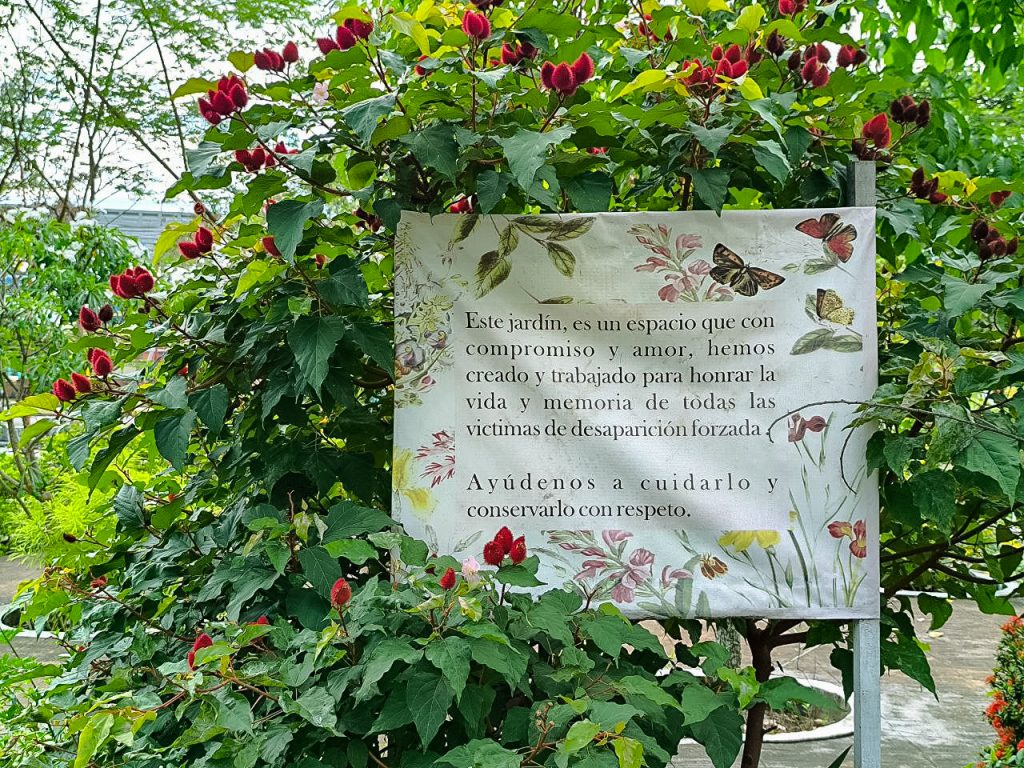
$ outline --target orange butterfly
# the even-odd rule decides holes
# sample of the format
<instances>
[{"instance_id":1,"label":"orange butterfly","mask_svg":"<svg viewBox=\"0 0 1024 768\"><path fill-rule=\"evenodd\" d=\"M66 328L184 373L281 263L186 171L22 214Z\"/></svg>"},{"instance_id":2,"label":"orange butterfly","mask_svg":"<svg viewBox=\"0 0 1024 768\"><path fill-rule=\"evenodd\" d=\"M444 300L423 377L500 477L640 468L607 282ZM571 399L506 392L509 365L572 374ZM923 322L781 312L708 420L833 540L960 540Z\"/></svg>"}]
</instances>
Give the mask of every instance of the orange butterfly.
<instances>
[{"instance_id":1,"label":"orange butterfly","mask_svg":"<svg viewBox=\"0 0 1024 768\"><path fill-rule=\"evenodd\" d=\"M853 225L844 224L838 215L833 213L826 213L816 220L812 218L803 221L796 225L797 230L814 238L822 240L824 252L844 263L848 262L853 254L854 241L857 236L857 231Z\"/></svg>"}]
</instances>

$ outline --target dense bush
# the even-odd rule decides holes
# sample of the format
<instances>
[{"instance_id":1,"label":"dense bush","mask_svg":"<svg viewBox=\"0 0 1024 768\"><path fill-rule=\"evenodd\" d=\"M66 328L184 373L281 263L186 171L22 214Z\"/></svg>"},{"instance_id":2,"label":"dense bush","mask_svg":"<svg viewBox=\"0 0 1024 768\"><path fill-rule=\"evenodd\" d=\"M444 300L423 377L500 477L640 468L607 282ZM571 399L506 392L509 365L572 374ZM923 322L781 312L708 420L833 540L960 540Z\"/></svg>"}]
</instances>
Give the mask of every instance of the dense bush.
<instances>
[{"instance_id":1,"label":"dense bush","mask_svg":"<svg viewBox=\"0 0 1024 768\"><path fill-rule=\"evenodd\" d=\"M376 766L664 766L676 738L690 732L722 767L740 750L742 711L748 719L744 766L758 763L765 709L809 695L791 681L769 682L772 648L795 642L835 644L832 661L847 674L851 656L842 626L822 622L804 633L792 622L738 622L753 652L753 669L728 670L720 646L700 643L679 651L682 662L703 664L707 684L681 670L655 677L665 660L650 639L611 610L583 611L562 591L532 603L513 587L532 583L531 565L507 565L474 588L467 574L449 591L447 569L464 569L387 527L391 465L393 237L401 209L462 212L468 229L478 213L798 207L841 204L850 157L878 160L883 198L879 234L883 387L865 415L881 425L869 457L883 477L883 581L887 591L934 582L993 611L1009 609L977 569L1003 579L1021 562L1010 529L1020 472L1016 388L1021 378L1016 199L1000 179L969 176L938 160L963 134L931 51L919 80L906 60L897 72L883 72L879 62L906 58L849 37L847 7L786 1L780 8L702 0L640 13L627 2L585 0L559 12L527 2L342 9L314 46L268 40L269 53L231 53L232 75L182 84L209 128L172 193L195 197L197 219L167 233L155 271L181 267L183 278L167 291L145 270L111 270L118 320L89 333L55 390L14 408L84 430L69 442L70 461L95 485L130 451L144 449L166 463L149 479L121 474L113 503L118 529L109 543L78 542L87 570L52 568L19 602L23 622L71 625L68 663L14 726L48 723L6 749L11 765ZM883 626L883 662L933 686L905 599L888 607ZM340 577L352 584L352 601L332 609L332 588ZM668 636L691 643L692 622L667 621ZM948 617L948 602L921 598L938 626ZM235 194L217 210L201 195L226 188ZM125 369L154 348L163 354L150 369Z\"/></svg>"},{"instance_id":2,"label":"dense bush","mask_svg":"<svg viewBox=\"0 0 1024 768\"><path fill-rule=\"evenodd\" d=\"M997 743L986 752L983 759L976 764L978 768L1024 765L1024 620L1016 616L1004 624L996 655L996 666L988 681L991 687L992 702L986 710L986 715L997 735Z\"/></svg>"}]
</instances>

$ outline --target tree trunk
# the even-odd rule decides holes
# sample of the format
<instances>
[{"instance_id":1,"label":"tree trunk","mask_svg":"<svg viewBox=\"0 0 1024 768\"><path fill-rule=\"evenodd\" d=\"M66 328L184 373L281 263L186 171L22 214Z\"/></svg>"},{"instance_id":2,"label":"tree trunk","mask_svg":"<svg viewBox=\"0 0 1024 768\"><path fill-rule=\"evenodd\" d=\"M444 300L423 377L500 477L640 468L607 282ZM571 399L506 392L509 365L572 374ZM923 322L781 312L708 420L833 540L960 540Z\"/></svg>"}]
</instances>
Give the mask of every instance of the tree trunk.
<instances>
[{"instance_id":1,"label":"tree trunk","mask_svg":"<svg viewBox=\"0 0 1024 768\"><path fill-rule=\"evenodd\" d=\"M758 768L764 740L764 721L768 706L760 701L748 710L744 743L741 761L741 768ZM748 622L746 637L751 651L753 667L757 681L764 684L769 679L772 668L772 651L770 627L763 630L758 629L753 622Z\"/></svg>"}]
</instances>

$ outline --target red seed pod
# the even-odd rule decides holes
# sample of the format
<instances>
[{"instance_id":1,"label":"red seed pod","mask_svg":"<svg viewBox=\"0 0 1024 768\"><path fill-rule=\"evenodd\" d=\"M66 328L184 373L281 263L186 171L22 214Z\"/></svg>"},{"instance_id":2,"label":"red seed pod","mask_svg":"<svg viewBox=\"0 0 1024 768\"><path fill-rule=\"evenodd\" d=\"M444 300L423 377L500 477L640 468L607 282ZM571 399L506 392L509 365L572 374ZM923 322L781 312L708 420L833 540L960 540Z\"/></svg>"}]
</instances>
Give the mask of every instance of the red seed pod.
<instances>
[{"instance_id":1,"label":"red seed pod","mask_svg":"<svg viewBox=\"0 0 1024 768\"><path fill-rule=\"evenodd\" d=\"M777 30L773 30L767 39L765 46L768 51L773 57L777 58L783 54L785 50L785 45L784 38L778 34Z\"/></svg>"},{"instance_id":2,"label":"red seed pod","mask_svg":"<svg viewBox=\"0 0 1024 768\"><path fill-rule=\"evenodd\" d=\"M517 52L521 58L534 59L539 53L538 49L528 41L525 41L518 45L517 46Z\"/></svg>"},{"instance_id":3,"label":"red seed pod","mask_svg":"<svg viewBox=\"0 0 1024 768\"><path fill-rule=\"evenodd\" d=\"M807 82L811 82L818 67L818 60L812 56L807 59L801 71L801 77Z\"/></svg>"},{"instance_id":4,"label":"red seed pod","mask_svg":"<svg viewBox=\"0 0 1024 768\"><path fill-rule=\"evenodd\" d=\"M78 538L72 534L66 532L61 535L64 541L70 544L78 543Z\"/></svg>"},{"instance_id":5,"label":"red seed pod","mask_svg":"<svg viewBox=\"0 0 1024 768\"><path fill-rule=\"evenodd\" d=\"M326 55L332 51L339 49L339 45L332 38L322 37L316 40L319 49L323 55Z\"/></svg>"},{"instance_id":6,"label":"red seed pod","mask_svg":"<svg viewBox=\"0 0 1024 768\"><path fill-rule=\"evenodd\" d=\"M100 378L104 378L108 376L112 373L113 367L112 361L109 355L105 351L96 349L95 354L91 357L90 362L94 374Z\"/></svg>"},{"instance_id":7,"label":"red seed pod","mask_svg":"<svg viewBox=\"0 0 1024 768\"><path fill-rule=\"evenodd\" d=\"M554 89L564 96L570 96L575 92L577 84L571 68L567 63L560 63L555 68L551 78Z\"/></svg>"},{"instance_id":8,"label":"red seed pod","mask_svg":"<svg viewBox=\"0 0 1024 768\"><path fill-rule=\"evenodd\" d=\"M357 39L368 39L374 28L372 21L365 21L355 18L351 18L344 21L342 25L350 30Z\"/></svg>"},{"instance_id":9,"label":"red seed pod","mask_svg":"<svg viewBox=\"0 0 1024 768\"><path fill-rule=\"evenodd\" d=\"M281 54L283 59L287 63L296 63L299 59L299 50L297 44L290 40L284 47Z\"/></svg>"},{"instance_id":10,"label":"red seed pod","mask_svg":"<svg viewBox=\"0 0 1024 768\"><path fill-rule=\"evenodd\" d=\"M978 218L973 223L970 230L972 239L979 242L985 240L985 239L989 233L989 226L986 220L982 218Z\"/></svg>"},{"instance_id":11,"label":"red seed pod","mask_svg":"<svg viewBox=\"0 0 1024 768\"><path fill-rule=\"evenodd\" d=\"M506 43L503 43L500 53L500 59L502 64L509 65L513 65L519 62L519 57L517 52Z\"/></svg>"},{"instance_id":12,"label":"red seed pod","mask_svg":"<svg viewBox=\"0 0 1024 768\"><path fill-rule=\"evenodd\" d=\"M918 106L918 111L915 122L919 127L924 127L930 122L931 112L930 103L926 100L922 100Z\"/></svg>"},{"instance_id":13,"label":"red seed pod","mask_svg":"<svg viewBox=\"0 0 1024 768\"><path fill-rule=\"evenodd\" d=\"M264 51L257 51L253 54L254 64L258 69L265 71L271 69L271 64L266 52Z\"/></svg>"},{"instance_id":14,"label":"red seed pod","mask_svg":"<svg viewBox=\"0 0 1024 768\"><path fill-rule=\"evenodd\" d=\"M783 16L789 16L794 15L797 11L796 3L792 0L779 0L778 7L779 14Z\"/></svg>"},{"instance_id":15,"label":"red seed pod","mask_svg":"<svg viewBox=\"0 0 1024 768\"><path fill-rule=\"evenodd\" d=\"M547 61L542 64L540 72L541 80L543 87L550 90L554 90L553 77L555 66L552 62Z\"/></svg>"},{"instance_id":16,"label":"red seed pod","mask_svg":"<svg viewBox=\"0 0 1024 768\"><path fill-rule=\"evenodd\" d=\"M1012 190L999 190L1001 191L992 192L989 196L989 203L995 208L999 208L1012 193Z\"/></svg>"},{"instance_id":17,"label":"red seed pod","mask_svg":"<svg viewBox=\"0 0 1024 768\"><path fill-rule=\"evenodd\" d=\"M251 155L249 151L244 149L239 149L234 152L234 159L248 170L251 162Z\"/></svg>"},{"instance_id":18,"label":"red seed pod","mask_svg":"<svg viewBox=\"0 0 1024 768\"><path fill-rule=\"evenodd\" d=\"M721 60L724 56L724 51L721 45L715 45L712 50L711 55L711 60L716 62Z\"/></svg>"},{"instance_id":19,"label":"red seed pod","mask_svg":"<svg viewBox=\"0 0 1024 768\"><path fill-rule=\"evenodd\" d=\"M98 317L101 322L105 324L110 322L114 316L114 312L113 307L109 304L104 304L98 311Z\"/></svg>"},{"instance_id":20,"label":"red seed pod","mask_svg":"<svg viewBox=\"0 0 1024 768\"><path fill-rule=\"evenodd\" d=\"M235 110L235 106L229 95L223 91L215 91L211 98L211 104L214 110L222 116L226 116L230 114Z\"/></svg>"},{"instance_id":21,"label":"red seed pod","mask_svg":"<svg viewBox=\"0 0 1024 768\"><path fill-rule=\"evenodd\" d=\"M264 249L267 254L273 257L280 257L281 253L276 245L274 238L271 236L264 236L261 241Z\"/></svg>"},{"instance_id":22,"label":"red seed pod","mask_svg":"<svg viewBox=\"0 0 1024 768\"><path fill-rule=\"evenodd\" d=\"M79 373L75 372L71 374L71 381L77 393L82 394L90 393L92 389L90 380L85 376Z\"/></svg>"},{"instance_id":23,"label":"red seed pod","mask_svg":"<svg viewBox=\"0 0 1024 768\"><path fill-rule=\"evenodd\" d=\"M315 259L315 263L318 270L323 269L326 263L326 257L322 254L316 254Z\"/></svg>"},{"instance_id":24,"label":"red seed pod","mask_svg":"<svg viewBox=\"0 0 1024 768\"><path fill-rule=\"evenodd\" d=\"M337 47L342 51L351 49L353 47L357 44L357 39L349 29L343 26L339 26L336 30L335 38L337 42Z\"/></svg>"},{"instance_id":25,"label":"red seed pod","mask_svg":"<svg viewBox=\"0 0 1024 768\"><path fill-rule=\"evenodd\" d=\"M193 211L196 216L203 216L206 212L206 208L202 202L196 202L193 207Z\"/></svg>"},{"instance_id":26,"label":"red seed pod","mask_svg":"<svg viewBox=\"0 0 1024 768\"><path fill-rule=\"evenodd\" d=\"M155 285L155 281L151 273L147 270L141 267L136 267L136 272L134 279L137 290L142 294L147 293L153 289Z\"/></svg>"},{"instance_id":27,"label":"red seed pod","mask_svg":"<svg viewBox=\"0 0 1024 768\"><path fill-rule=\"evenodd\" d=\"M576 60L571 67L575 82L575 86L581 85L588 81L593 75L595 71L595 66L591 57L584 51Z\"/></svg>"},{"instance_id":28,"label":"red seed pod","mask_svg":"<svg viewBox=\"0 0 1024 768\"><path fill-rule=\"evenodd\" d=\"M844 68L853 66L856 54L856 48L851 45L843 45L839 50L837 57L837 66Z\"/></svg>"},{"instance_id":29,"label":"red seed pod","mask_svg":"<svg viewBox=\"0 0 1024 768\"><path fill-rule=\"evenodd\" d=\"M494 541L501 545L503 554L509 554L514 540L513 534L507 526L503 526L494 536Z\"/></svg>"},{"instance_id":30,"label":"red seed pod","mask_svg":"<svg viewBox=\"0 0 1024 768\"><path fill-rule=\"evenodd\" d=\"M789 58L787 62L788 69L795 71L801 68L802 55L800 51L794 51Z\"/></svg>"},{"instance_id":31,"label":"red seed pod","mask_svg":"<svg viewBox=\"0 0 1024 768\"><path fill-rule=\"evenodd\" d=\"M993 251L991 247L987 242L984 242L979 245L979 256L982 261L984 261L992 257Z\"/></svg>"},{"instance_id":32,"label":"red seed pod","mask_svg":"<svg viewBox=\"0 0 1024 768\"><path fill-rule=\"evenodd\" d=\"M738 44L732 44L725 52L724 57L731 63L737 63L742 57L742 53Z\"/></svg>"},{"instance_id":33,"label":"red seed pod","mask_svg":"<svg viewBox=\"0 0 1024 768\"><path fill-rule=\"evenodd\" d=\"M194 241L183 241L178 243L178 249L182 257L187 260L192 260L198 258L202 255L198 246Z\"/></svg>"},{"instance_id":34,"label":"red seed pod","mask_svg":"<svg viewBox=\"0 0 1024 768\"><path fill-rule=\"evenodd\" d=\"M933 204L941 204L947 201L949 196L944 193L938 192L933 192L929 197L929 201Z\"/></svg>"},{"instance_id":35,"label":"red seed pod","mask_svg":"<svg viewBox=\"0 0 1024 768\"><path fill-rule=\"evenodd\" d=\"M818 88L824 87L829 82L830 76L829 70L824 66L820 66L815 72L811 81L813 87Z\"/></svg>"},{"instance_id":36,"label":"red seed pod","mask_svg":"<svg viewBox=\"0 0 1024 768\"><path fill-rule=\"evenodd\" d=\"M733 64L731 76L733 79L737 79L745 74L748 69L748 65L746 61L738 61Z\"/></svg>"},{"instance_id":37,"label":"red seed pod","mask_svg":"<svg viewBox=\"0 0 1024 768\"><path fill-rule=\"evenodd\" d=\"M90 333L99 330L102 325L101 321L96 313L86 306L82 306L79 313L78 322L83 331Z\"/></svg>"},{"instance_id":38,"label":"red seed pod","mask_svg":"<svg viewBox=\"0 0 1024 768\"><path fill-rule=\"evenodd\" d=\"M69 402L75 399L76 395L75 387L68 381L62 378L58 378L52 386L52 393L57 397L60 402Z\"/></svg>"},{"instance_id":39,"label":"red seed pod","mask_svg":"<svg viewBox=\"0 0 1024 768\"><path fill-rule=\"evenodd\" d=\"M428 70L419 64L414 66L414 70L417 75L422 77L428 75ZM428 59L428 55L424 54L419 57L418 61L422 62Z\"/></svg>"},{"instance_id":40,"label":"red seed pod","mask_svg":"<svg viewBox=\"0 0 1024 768\"><path fill-rule=\"evenodd\" d=\"M1018 249L1019 243L1019 237L1015 237L1008 241L1007 240L1006 251L1006 255L1012 255L1016 253Z\"/></svg>"},{"instance_id":41,"label":"red seed pod","mask_svg":"<svg viewBox=\"0 0 1024 768\"><path fill-rule=\"evenodd\" d=\"M204 227L199 227L194 237L194 241L200 252L204 254L208 253L212 250L213 240L213 236L211 231Z\"/></svg>"},{"instance_id":42,"label":"red seed pod","mask_svg":"<svg viewBox=\"0 0 1024 768\"><path fill-rule=\"evenodd\" d=\"M525 537L521 536L514 541L510 547L509 556L513 564L517 565L523 562L527 556L527 550L525 541Z\"/></svg>"},{"instance_id":43,"label":"red seed pod","mask_svg":"<svg viewBox=\"0 0 1024 768\"><path fill-rule=\"evenodd\" d=\"M854 66L858 66L866 62L868 57L866 52L862 49L857 49L857 50L854 56Z\"/></svg>"},{"instance_id":44,"label":"red seed pod","mask_svg":"<svg viewBox=\"0 0 1024 768\"><path fill-rule=\"evenodd\" d=\"M231 102L235 108L240 109L244 108L248 103L248 95L243 85L237 84L230 88L229 95Z\"/></svg>"},{"instance_id":45,"label":"red seed pod","mask_svg":"<svg viewBox=\"0 0 1024 768\"><path fill-rule=\"evenodd\" d=\"M505 556L505 552L501 544L496 541L490 541L485 544L483 548L483 558L486 563L493 566L500 566Z\"/></svg>"},{"instance_id":46,"label":"red seed pod","mask_svg":"<svg viewBox=\"0 0 1024 768\"><path fill-rule=\"evenodd\" d=\"M332 587L330 594L330 599L332 607L339 611L351 600L352 594L352 590L348 582L343 578L339 578Z\"/></svg>"},{"instance_id":47,"label":"red seed pod","mask_svg":"<svg viewBox=\"0 0 1024 768\"><path fill-rule=\"evenodd\" d=\"M456 583L456 576L453 568L449 566L439 581L441 588L447 591L452 589Z\"/></svg>"},{"instance_id":48,"label":"red seed pod","mask_svg":"<svg viewBox=\"0 0 1024 768\"><path fill-rule=\"evenodd\" d=\"M270 625L269 618L265 615L261 615L253 624L257 626L266 626Z\"/></svg>"},{"instance_id":49,"label":"red seed pod","mask_svg":"<svg viewBox=\"0 0 1024 768\"><path fill-rule=\"evenodd\" d=\"M997 256L1001 256L1006 254L1007 246L1005 239L999 237L992 241L990 246L993 253Z\"/></svg>"}]
</instances>

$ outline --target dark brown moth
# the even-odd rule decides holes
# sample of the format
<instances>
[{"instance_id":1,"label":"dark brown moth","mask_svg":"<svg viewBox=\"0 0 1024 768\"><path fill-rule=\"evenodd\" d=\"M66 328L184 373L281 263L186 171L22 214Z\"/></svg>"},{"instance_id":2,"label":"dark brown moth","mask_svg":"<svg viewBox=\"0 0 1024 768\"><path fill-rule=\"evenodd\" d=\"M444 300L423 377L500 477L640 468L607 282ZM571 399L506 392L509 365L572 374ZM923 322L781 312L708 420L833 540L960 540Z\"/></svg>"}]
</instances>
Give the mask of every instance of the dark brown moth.
<instances>
[{"instance_id":1,"label":"dark brown moth","mask_svg":"<svg viewBox=\"0 0 1024 768\"><path fill-rule=\"evenodd\" d=\"M713 259L715 266L711 270L711 277L718 283L729 286L737 293L746 296L753 296L757 294L759 289L768 290L776 287L785 281L785 277L764 269L747 265L742 258L723 244L719 243L715 247L713 253Z\"/></svg>"}]
</instances>

